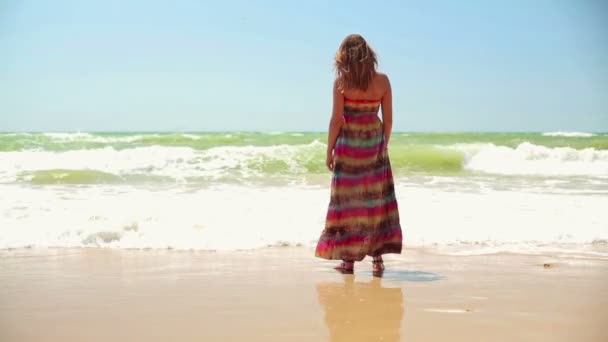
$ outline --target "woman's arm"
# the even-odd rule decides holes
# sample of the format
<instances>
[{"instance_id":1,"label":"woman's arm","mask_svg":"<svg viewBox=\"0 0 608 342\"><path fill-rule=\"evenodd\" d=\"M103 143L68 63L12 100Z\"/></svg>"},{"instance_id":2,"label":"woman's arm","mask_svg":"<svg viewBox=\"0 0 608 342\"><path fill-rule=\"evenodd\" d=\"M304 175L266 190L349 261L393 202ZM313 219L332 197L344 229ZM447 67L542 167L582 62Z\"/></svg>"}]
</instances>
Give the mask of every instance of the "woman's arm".
<instances>
[{"instance_id":1,"label":"woman's arm","mask_svg":"<svg viewBox=\"0 0 608 342\"><path fill-rule=\"evenodd\" d=\"M333 103L332 114L329 126L327 149L327 157L326 162L328 169L333 171L333 152L337 138L344 120L343 115L344 97L342 93L339 89L337 80L335 80L333 88Z\"/></svg>"},{"instance_id":2,"label":"woman's arm","mask_svg":"<svg viewBox=\"0 0 608 342\"><path fill-rule=\"evenodd\" d=\"M392 97L392 91L390 83L388 76L385 75L386 89L387 89L382 99L381 105L382 113L382 117L384 136L384 148L387 148L391 136L393 123Z\"/></svg>"}]
</instances>

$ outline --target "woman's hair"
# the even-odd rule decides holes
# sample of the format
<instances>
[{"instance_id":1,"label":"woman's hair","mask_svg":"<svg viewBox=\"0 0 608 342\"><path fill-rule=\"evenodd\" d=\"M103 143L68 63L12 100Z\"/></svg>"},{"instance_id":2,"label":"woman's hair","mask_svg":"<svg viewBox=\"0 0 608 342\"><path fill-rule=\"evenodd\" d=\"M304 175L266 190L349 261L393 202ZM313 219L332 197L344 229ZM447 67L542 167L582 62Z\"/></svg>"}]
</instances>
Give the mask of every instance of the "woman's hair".
<instances>
[{"instance_id":1,"label":"woman's hair","mask_svg":"<svg viewBox=\"0 0 608 342\"><path fill-rule=\"evenodd\" d=\"M338 83L339 90L354 89L367 90L370 83L376 71L377 63L376 54L361 35L355 34L351 34L346 37L340 45L335 57L335 62L336 76Z\"/></svg>"}]
</instances>

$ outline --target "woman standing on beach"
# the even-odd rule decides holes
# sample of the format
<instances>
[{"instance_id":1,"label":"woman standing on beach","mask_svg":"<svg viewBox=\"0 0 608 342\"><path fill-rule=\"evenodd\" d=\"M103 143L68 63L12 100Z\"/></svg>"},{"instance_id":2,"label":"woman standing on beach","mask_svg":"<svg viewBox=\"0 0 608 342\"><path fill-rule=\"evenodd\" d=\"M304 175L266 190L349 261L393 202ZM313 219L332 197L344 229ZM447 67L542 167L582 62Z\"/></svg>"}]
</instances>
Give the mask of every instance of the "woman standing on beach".
<instances>
[{"instance_id":1,"label":"woman standing on beach","mask_svg":"<svg viewBox=\"0 0 608 342\"><path fill-rule=\"evenodd\" d=\"M335 58L336 76L333 89L333 107L328 136L327 157L327 167L333 172L330 201L325 226L318 243L315 255L320 258L343 260L336 270L352 272L354 268L354 262L362 260L368 255L373 257L373 271L380 271L384 269L382 255L388 253L401 253L402 245L402 236L391 168L387 148L392 128L392 98L390 82L387 75L376 71L377 63L376 55L361 35L349 35L342 41ZM382 122L378 116L378 111L382 107Z\"/></svg>"}]
</instances>

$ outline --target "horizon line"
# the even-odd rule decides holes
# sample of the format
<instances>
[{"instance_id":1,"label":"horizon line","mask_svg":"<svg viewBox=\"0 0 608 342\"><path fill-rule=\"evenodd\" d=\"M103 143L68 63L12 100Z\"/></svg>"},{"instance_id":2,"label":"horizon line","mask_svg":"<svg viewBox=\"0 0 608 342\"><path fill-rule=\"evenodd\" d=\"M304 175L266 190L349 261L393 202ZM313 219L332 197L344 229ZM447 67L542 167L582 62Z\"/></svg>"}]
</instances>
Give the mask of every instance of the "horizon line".
<instances>
[{"instance_id":1,"label":"horizon line","mask_svg":"<svg viewBox=\"0 0 608 342\"><path fill-rule=\"evenodd\" d=\"M0 131L0 134L31 133L258 133L271 134L294 133L327 133L327 130L317 131L306 131L287 130L283 131L273 130L47 130L49 131L33 130L27 131ZM579 133L602 134L608 134L608 131L593 131L571 130L557 130L535 131L483 131L485 130L473 131L447 130L443 131L439 130L427 131L418 130L414 131L401 131L395 130L391 133L455 133L489 133L525 133L532 134L536 133L540 134L545 133Z\"/></svg>"}]
</instances>

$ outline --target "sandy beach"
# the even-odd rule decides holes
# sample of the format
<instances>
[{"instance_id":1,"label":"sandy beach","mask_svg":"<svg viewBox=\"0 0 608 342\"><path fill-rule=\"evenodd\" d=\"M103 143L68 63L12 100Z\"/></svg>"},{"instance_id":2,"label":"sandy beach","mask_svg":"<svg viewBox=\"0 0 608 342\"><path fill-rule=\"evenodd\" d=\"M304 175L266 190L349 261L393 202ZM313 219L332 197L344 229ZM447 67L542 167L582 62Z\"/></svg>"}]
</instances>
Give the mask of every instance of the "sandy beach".
<instances>
[{"instance_id":1,"label":"sandy beach","mask_svg":"<svg viewBox=\"0 0 608 342\"><path fill-rule=\"evenodd\" d=\"M227 1L0 1L0 342L135 342L139 341L356 342L608 342L608 1L387 1L378 6L369 2ZM361 260L348 275L335 269L343 260ZM386 271L373 273L372 255L383 255Z\"/></svg>"},{"instance_id":2,"label":"sandy beach","mask_svg":"<svg viewBox=\"0 0 608 342\"><path fill-rule=\"evenodd\" d=\"M542 255L499 254L478 256L450 256L437 254L430 250L409 248L401 255L386 256L387 270L381 278L372 276L370 260L358 265L355 275L342 275L330 269L335 263L314 258L312 249L303 247L277 247L251 251L221 252L81 248L69 249L17 249L0 251L0 341L141 341L145 340L214 341L574 341L607 341L608 332L602 324L608 317L608 260L581 259Z\"/></svg>"}]
</instances>

